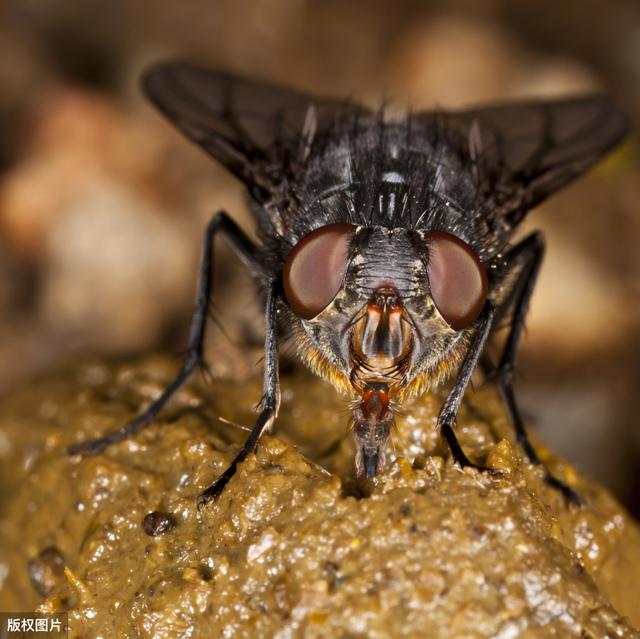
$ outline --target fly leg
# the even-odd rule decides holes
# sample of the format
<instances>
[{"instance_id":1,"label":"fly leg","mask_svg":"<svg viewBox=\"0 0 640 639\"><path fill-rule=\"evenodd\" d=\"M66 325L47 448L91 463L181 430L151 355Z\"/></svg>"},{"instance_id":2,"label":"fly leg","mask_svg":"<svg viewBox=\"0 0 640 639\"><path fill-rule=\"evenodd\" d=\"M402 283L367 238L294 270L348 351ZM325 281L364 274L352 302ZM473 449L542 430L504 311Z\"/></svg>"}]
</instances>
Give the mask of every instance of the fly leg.
<instances>
[{"instance_id":1,"label":"fly leg","mask_svg":"<svg viewBox=\"0 0 640 639\"><path fill-rule=\"evenodd\" d=\"M513 379L518 346L522 333L529 303L545 252L545 243L541 232L536 232L526 237L505 256L506 261L513 264L514 269L520 262L525 264L514 286L513 292L499 311L500 315L506 311L506 306L513 306L513 315L510 330L496 369L490 376L496 382L510 414L517 439L531 463L544 466L530 441L514 394ZM545 482L560 492L569 503L579 504L581 500L576 492L556 477L545 467Z\"/></svg>"},{"instance_id":2,"label":"fly leg","mask_svg":"<svg viewBox=\"0 0 640 639\"><path fill-rule=\"evenodd\" d=\"M202 361L204 337L212 291L212 282L213 246L215 237L219 233L223 235L243 261L255 273L264 274L264 268L258 259L256 247L231 218L224 212L219 212L210 221L205 232L201 265L194 312L192 316L189 343L184 363L176 376L147 410L119 429L97 439L76 444L69 447L69 454L95 454L113 444L131 437L150 424L177 390L181 387Z\"/></svg>"},{"instance_id":3,"label":"fly leg","mask_svg":"<svg viewBox=\"0 0 640 639\"><path fill-rule=\"evenodd\" d=\"M268 292L266 304L263 395L260 404L261 411L255 424L243 446L223 473L208 487L199 495L198 506L199 510L219 495L236 472L238 465L251 453L255 450L258 441L263 432L271 427L277 415L280 401L277 350L276 293L275 285L272 283Z\"/></svg>"},{"instance_id":4,"label":"fly leg","mask_svg":"<svg viewBox=\"0 0 640 639\"><path fill-rule=\"evenodd\" d=\"M454 422L465 392L483 349L493 324L495 310L489 301L482 312L471 344L468 350L453 387L442 408L438 417L438 425L451 451L454 460L462 467L472 467L485 470L469 460L458 441L453 428Z\"/></svg>"}]
</instances>

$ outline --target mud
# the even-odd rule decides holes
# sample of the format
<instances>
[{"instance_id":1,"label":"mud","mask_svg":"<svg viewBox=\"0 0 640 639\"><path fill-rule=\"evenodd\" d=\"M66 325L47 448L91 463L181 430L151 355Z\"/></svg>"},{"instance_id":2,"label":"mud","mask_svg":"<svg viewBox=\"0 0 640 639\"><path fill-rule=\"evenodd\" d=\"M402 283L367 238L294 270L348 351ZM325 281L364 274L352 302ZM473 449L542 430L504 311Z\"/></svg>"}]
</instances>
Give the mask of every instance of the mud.
<instances>
[{"instance_id":1,"label":"mud","mask_svg":"<svg viewBox=\"0 0 640 639\"><path fill-rule=\"evenodd\" d=\"M252 408L260 396L260 380L196 382L180 393L155 424L132 441L122 443L95 457L67 457L65 446L119 426L153 399L175 371L177 362L159 357L109 366L95 362L73 366L32 383L6 397L0 409L0 610L70 611L71 637L131 638L244 637L310 638L483 637L638 637L633 625L640 625L640 531L610 495L542 448L542 452L555 473L573 486L585 500L584 508L568 507L559 495L543 483L541 470L523 462L495 392L489 387L469 394L458 419L458 434L470 457L500 471L500 477L453 467L434 427L441 396L428 394L406 409L398 421L387 470L374 481L359 486L352 480L353 453L344 401L327 385L302 373L283 375L283 402L275 436L266 436L217 501L198 513L195 497L225 468L254 417Z\"/></svg>"}]
</instances>

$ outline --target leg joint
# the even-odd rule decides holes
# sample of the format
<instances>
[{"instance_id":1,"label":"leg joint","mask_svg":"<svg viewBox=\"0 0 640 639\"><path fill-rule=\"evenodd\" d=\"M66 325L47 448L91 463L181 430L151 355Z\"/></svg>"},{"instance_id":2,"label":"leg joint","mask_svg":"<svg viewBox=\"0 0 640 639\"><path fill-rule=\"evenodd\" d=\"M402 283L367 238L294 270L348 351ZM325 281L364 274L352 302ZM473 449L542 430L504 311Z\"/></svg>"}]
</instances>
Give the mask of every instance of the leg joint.
<instances>
[{"instance_id":1,"label":"leg joint","mask_svg":"<svg viewBox=\"0 0 640 639\"><path fill-rule=\"evenodd\" d=\"M540 259L544 256L546 249L546 243L543 232L538 230L530 234L525 240L531 247L532 252Z\"/></svg>"},{"instance_id":2,"label":"leg joint","mask_svg":"<svg viewBox=\"0 0 640 639\"><path fill-rule=\"evenodd\" d=\"M207 229L212 231L216 230L224 224L226 220L230 219L227 213L223 210L219 210L212 216L208 223Z\"/></svg>"}]
</instances>

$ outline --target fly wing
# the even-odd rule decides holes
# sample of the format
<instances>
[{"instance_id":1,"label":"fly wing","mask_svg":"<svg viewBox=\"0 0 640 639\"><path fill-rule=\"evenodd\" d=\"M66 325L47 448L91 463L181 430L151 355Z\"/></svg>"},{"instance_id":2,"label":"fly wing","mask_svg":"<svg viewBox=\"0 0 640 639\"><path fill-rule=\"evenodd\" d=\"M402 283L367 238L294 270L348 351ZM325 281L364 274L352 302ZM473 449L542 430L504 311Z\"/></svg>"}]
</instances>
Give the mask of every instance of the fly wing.
<instances>
[{"instance_id":1,"label":"fly wing","mask_svg":"<svg viewBox=\"0 0 640 639\"><path fill-rule=\"evenodd\" d=\"M589 95L583 97L550 101L532 101L444 114L444 120L462 132L468 143L468 149L481 199L481 208L484 214L498 218L500 223L512 228L520 222L528 210L582 174L624 138L628 130L627 118L605 96Z\"/></svg>"},{"instance_id":2,"label":"fly wing","mask_svg":"<svg viewBox=\"0 0 640 639\"><path fill-rule=\"evenodd\" d=\"M181 62L173 62L155 65L144 74L142 82L146 95L187 137L200 146L246 184L255 195L256 189L272 190L282 179L282 175L293 162L305 160L317 131L348 109L352 112L356 107L347 101L319 100L305 94Z\"/></svg>"}]
</instances>

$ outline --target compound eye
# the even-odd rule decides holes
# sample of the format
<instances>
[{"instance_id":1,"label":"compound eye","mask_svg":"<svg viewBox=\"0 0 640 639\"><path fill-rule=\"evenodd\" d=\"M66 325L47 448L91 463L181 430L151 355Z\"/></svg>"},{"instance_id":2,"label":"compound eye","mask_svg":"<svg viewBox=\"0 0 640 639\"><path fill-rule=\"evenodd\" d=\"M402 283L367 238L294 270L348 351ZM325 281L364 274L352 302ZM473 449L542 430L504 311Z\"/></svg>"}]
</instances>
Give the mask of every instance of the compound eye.
<instances>
[{"instance_id":1,"label":"compound eye","mask_svg":"<svg viewBox=\"0 0 640 639\"><path fill-rule=\"evenodd\" d=\"M472 324L480 314L488 295L488 280L486 271L475 252L468 245L458 238L450 234L438 231L427 234L428 248L428 273L431 295L438 310L447 323L455 330L460 330Z\"/></svg>"},{"instance_id":2,"label":"compound eye","mask_svg":"<svg viewBox=\"0 0 640 639\"><path fill-rule=\"evenodd\" d=\"M304 319L311 319L329 305L341 288L348 263L349 246L356 227L349 224L333 224L319 228L301 239L288 255L283 270L284 293L289 305L296 315Z\"/></svg>"}]
</instances>

